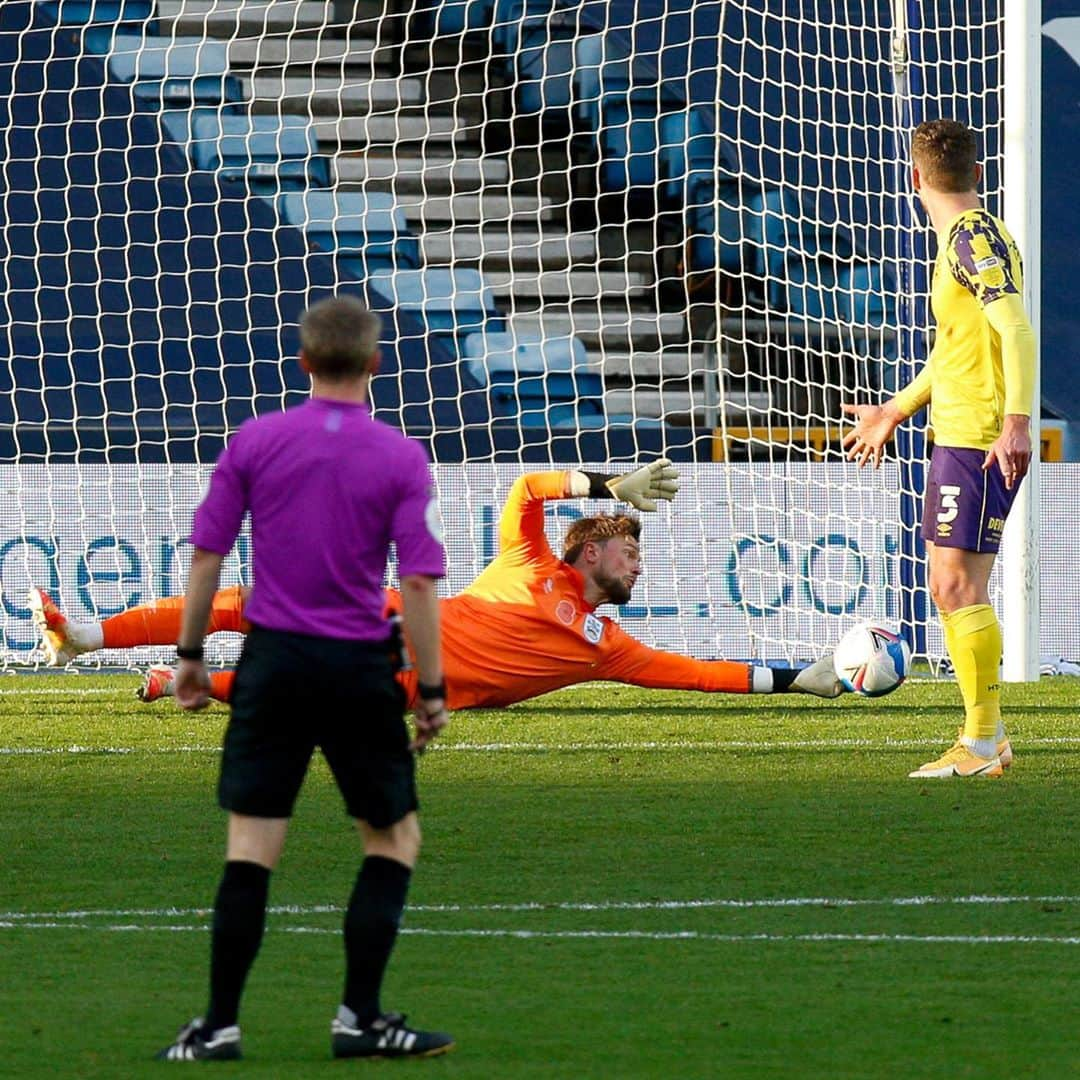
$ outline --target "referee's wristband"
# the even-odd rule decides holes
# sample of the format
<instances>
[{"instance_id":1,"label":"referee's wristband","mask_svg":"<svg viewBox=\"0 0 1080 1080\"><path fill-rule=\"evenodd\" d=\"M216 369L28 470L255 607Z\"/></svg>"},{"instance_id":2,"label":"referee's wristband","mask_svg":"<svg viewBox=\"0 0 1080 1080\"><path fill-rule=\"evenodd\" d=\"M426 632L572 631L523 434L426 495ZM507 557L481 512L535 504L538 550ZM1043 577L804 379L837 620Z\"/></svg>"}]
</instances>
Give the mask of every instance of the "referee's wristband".
<instances>
[{"instance_id":1,"label":"referee's wristband","mask_svg":"<svg viewBox=\"0 0 1080 1080\"><path fill-rule=\"evenodd\" d=\"M420 699L427 701L438 699L446 700L446 687L445 680L441 680L437 683L433 684L426 684L422 682L418 682L418 695Z\"/></svg>"},{"instance_id":2,"label":"referee's wristband","mask_svg":"<svg viewBox=\"0 0 1080 1080\"><path fill-rule=\"evenodd\" d=\"M176 647L176 654L178 658L183 660L200 661L204 660L204 647L201 645L189 648L180 646Z\"/></svg>"}]
</instances>

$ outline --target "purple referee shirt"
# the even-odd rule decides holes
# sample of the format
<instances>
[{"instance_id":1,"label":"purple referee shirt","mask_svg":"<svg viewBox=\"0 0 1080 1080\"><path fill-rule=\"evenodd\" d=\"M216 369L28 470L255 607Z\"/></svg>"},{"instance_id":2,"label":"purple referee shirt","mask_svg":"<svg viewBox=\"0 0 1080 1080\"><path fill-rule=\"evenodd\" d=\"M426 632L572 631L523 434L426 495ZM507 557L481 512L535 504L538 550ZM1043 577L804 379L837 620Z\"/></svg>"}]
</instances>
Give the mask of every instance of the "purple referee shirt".
<instances>
[{"instance_id":1,"label":"purple referee shirt","mask_svg":"<svg viewBox=\"0 0 1080 1080\"><path fill-rule=\"evenodd\" d=\"M420 445L370 416L369 406L314 398L300 406L247 421L237 430L218 460L207 494L195 513L190 541L197 547L224 555L232 549L248 511L251 516L254 588L244 614L255 626L339 639L373 641L388 637L382 588L390 543L396 545L399 574L443 577L445 564L438 509L426 455Z\"/></svg>"}]
</instances>

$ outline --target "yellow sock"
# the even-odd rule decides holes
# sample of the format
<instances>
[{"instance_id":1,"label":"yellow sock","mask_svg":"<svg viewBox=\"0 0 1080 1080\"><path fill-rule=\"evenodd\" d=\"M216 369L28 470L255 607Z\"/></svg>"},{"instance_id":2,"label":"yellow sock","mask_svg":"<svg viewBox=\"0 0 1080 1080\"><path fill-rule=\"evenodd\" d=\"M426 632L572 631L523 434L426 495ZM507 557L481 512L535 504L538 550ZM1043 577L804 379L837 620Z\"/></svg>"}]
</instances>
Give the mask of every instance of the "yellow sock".
<instances>
[{"instance_id":1,"label":"yellow sock","mask_svg":"<svg viewBox=\"0 0 1080 1080\"><path fill-rule=\"evenodd\" d=\"M1001 722L999 672L1002 647L1001 630L993 608L988 605L972 605L942 616L946 646L953 665L965 707L964 735L971 739L995 739Z\"/></svg>"}]
</instances>

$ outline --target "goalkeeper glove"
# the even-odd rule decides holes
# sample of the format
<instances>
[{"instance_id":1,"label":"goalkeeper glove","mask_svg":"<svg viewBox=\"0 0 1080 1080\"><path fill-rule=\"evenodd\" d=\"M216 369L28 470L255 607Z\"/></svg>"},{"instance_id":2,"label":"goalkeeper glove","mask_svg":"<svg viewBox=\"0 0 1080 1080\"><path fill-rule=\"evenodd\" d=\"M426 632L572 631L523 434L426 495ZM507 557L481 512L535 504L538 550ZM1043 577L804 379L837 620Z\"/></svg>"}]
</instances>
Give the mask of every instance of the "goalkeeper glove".
<instances>
[{"instance_id":1,"label":"goalkeeper glove","mask_svg":"<svg viewBox=\"0 0 1080 1080\"><path fill-rule=\"evenodd\" d=\"M660 458L629 473L606 480L606 486L613 496L630 504L638 510L651 512L657 510L657 499L672 501L678 491L678 472L668 459Z\"/></svg>"}]
</instances>

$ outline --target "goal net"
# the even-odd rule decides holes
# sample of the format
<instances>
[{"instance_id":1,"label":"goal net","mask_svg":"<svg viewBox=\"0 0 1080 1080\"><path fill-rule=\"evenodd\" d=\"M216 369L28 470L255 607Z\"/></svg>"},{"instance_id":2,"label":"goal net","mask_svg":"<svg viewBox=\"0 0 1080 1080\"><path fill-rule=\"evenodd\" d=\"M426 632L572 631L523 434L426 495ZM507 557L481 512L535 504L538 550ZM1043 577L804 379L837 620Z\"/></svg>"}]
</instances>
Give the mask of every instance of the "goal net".
<instances>
[{"instance_id":1,"label":"goal net","mask_svg":"<svg viewBox=\"0 0 1080 1080\"><path fill-rule=\"evenodd\" d=\"M1000 17L995 3L911 5L920 21L875 0L638 0L60 0L7 3L0 7L0 74L6 166L0 172L0 336L9 360L0 371L0 562L5 663L35 659L26 590L45 586L75 620L90 621L183 589L189 520L223 440L247 417L302 400L306 384L295 362L298 317L308 303L340 289L364 296L384 315L383 369L372 388L377 415L430 445L449 542L449 592L463 588L493 555L498 514L509 485L525 469L589 466L617 471L664 453L680 465L679 500L644 522L645 575L619 622L647 643L707 657L813 659L856 619L898 623L926 655L940 655L920 575L914 516L926 439L916 430L876 475L845 465L839 444L842 401L880 401L921 364L928 342L926 229L908 193L906 131L922 118L949 114L974 125L983 143L990 209L1000 201ZM552 545L588 503L550 504ZM94 660L130 664L169 654L157 649L98 654ZM227 582L249 581L247 540L228 562ZM214 658L234 657L236 642L223 642Z\"/></svg>"}]
</instances>

